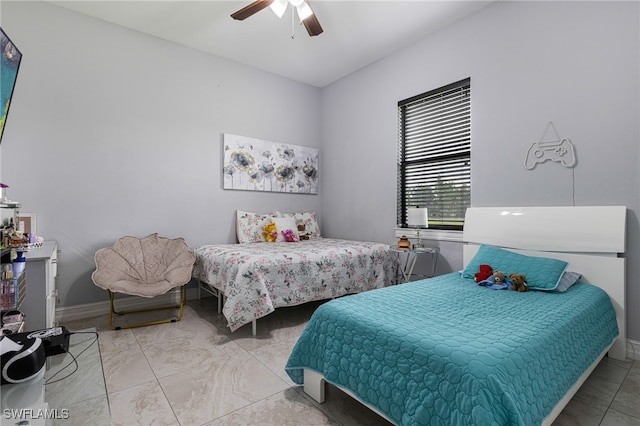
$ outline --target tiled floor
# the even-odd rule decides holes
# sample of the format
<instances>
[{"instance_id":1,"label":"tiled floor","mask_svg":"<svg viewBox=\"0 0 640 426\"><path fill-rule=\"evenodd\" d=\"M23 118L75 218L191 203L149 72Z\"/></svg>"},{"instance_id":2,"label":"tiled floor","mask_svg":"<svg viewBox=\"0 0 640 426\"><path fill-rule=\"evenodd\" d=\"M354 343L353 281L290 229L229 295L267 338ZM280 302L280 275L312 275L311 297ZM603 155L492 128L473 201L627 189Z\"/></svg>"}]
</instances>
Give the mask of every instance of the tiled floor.
<instances>
[{"instance_id":1,"label":"tiled floor","mask_svg":"<svg viewBox=\"0 0 640 426\"><path fill-rule=\"evenodd\" d=\"M106 315L65 324L71 331L95 326L99 333L99 341L113 425L382 425L389 424L335 388L327 386L327 401L321 406L309 399L285 374L284 366L292 347L318 303L313 303L301 306L281 309L258 322L258 337L252 337L249 325L231 334L226 327L224 318L216 312L216 302L213 297L200 301L189 301L182 322L116 331L108 330ZM554 425L640 425L640 361L621 361L605 358L560 415Z\"/></svg>"}]
</instances>

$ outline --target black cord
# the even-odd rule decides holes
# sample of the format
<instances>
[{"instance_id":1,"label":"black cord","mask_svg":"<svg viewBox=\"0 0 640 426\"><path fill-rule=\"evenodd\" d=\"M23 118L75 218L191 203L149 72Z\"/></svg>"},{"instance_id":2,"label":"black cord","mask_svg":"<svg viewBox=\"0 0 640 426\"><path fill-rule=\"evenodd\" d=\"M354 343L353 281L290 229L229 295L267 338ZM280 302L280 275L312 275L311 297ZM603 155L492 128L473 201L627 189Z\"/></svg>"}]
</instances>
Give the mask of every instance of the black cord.
<instances>
[{"instance_id":1,"label":"black cord","mask_svg":"<svg viewBox=\"0 0 640 426\"><path fill-rule=\"evenodd\" d=\"M78 370L79 366L77 360L82 354L95 344L98 340L98 332L71 332L69 336L76 334L95 334L95 339L85 348L76 356L66 350L64 351L72 357L73 361L69 363L54 374L44 383L47 385L61 381L71 376ZM64 370L68 368L71 364L75 364L75 369L65 376L54 381L51 380Z\"/></svg>"},{"instance_id":2,"label":"black cord","mask_svg":"<svg viewBox=\"0 0 640 426\"><path fill-rule=\"evenodd\" d=\"M577 205L575 203L575 167L572 167L572 198L573 206Z\"/></svg>"}]
</instances>

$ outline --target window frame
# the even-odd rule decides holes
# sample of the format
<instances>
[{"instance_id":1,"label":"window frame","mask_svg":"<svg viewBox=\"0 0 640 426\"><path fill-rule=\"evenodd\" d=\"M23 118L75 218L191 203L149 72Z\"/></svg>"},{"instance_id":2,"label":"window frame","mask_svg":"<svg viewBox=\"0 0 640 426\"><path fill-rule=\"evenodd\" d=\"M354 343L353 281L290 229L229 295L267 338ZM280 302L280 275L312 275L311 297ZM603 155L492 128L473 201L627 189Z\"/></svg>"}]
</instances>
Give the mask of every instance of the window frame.
<instances>
[{"instance_id":1,"label":"window frame","mask_svg":"<svg viewBox=\"0 0 640 426\"><path fill-rule=\"evenodd\" d=\"M429 208L429 228L440 230L462 230L464 226L464 212L470 205L471 181L471 78L461 80L398 102L398 111L397 210L397 227L407 228L407 208L416 206ZM428 202L440 196L444 196L444 203L461 203L461 206L446 207L439 209L433 208L441 213L440 218L434 218ZM421 186L425 188L417 189L424 204L416 205L409 202L408 190L412 188L415 190ZM429 113L430 118L425 118L426 114L421 117L407 118L407 116L433 106L436 113ZM415 129L417 125L423 130L411 132L422 135L414 139L406 134L408 128ZM455 122L454 138L449 138L444 135L453 127ZM446 211L457 214L447 221L444 216ZM450 181L441 180L441 174L453 176ZM449 109L457 103L461 108ZM433 178L437 173L437 183L433 184ZM424 136L427 132L437 137ZM454 98L447 100L447 95ZM432 140L419 140L428 138ZM460 100L456 101L456 95ZM408 175L407 169L411 170Z\"/></svg>"}]
</instances>

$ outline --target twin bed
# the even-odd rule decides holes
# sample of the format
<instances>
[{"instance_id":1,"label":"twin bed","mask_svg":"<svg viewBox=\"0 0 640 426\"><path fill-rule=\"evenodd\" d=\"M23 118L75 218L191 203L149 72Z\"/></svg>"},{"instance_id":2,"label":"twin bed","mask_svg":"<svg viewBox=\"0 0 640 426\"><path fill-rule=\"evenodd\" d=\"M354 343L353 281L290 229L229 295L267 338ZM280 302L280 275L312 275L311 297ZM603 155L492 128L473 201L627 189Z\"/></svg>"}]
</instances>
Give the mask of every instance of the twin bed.
<instances>
[{"instance_id":1,"label":"twin bed","mask_svg":"<svg viewBox=\"0 0 640 426\"><path fill-rule=\"evenodd\" d=\"M396 256L387 244L322 238L314 214L307 212L297 214L275 213L262 215L239 211L237 215L237 234L240 244L205 245L195 249L196 259L192 276L198 280L199 292L205 291L218 297L218 311L223 313L232 332L251 322L253 335L256 335L256 320L273 312L276 308L297 305L313 301L329 299L384 287L392 284L395 278ZM265 242L263 229L271 220L285 217L290 214L296 225L304 224L310 239L291 242Z\"/></svg>"},{"instance_id":2,"label":"twin bed","mask_svg":"<svg viewBox=\"0 0 640 426\"><path fill-rule=\"evenodd\" d=\"M547 208L469 208L465 223L464 270L429 279L359 294L325 303L317 309L293 350L286 367L289 376L318 402L324 402L324 381L332 383L395 424L420 424L519 425L550 424L607 352L612 357L624 359L626 355L624 314L626 209L622 207L551 207ZM524 273L532 290L527 292L496 290L477 285L473 276L480 264L488 264L507 273ZM566 283L571 271L583 277L571 286Z\"/></svg>"},{"instance_id":3,"label":"twin bed","mask_svg":"<svg viewBox=\"0 0 640 426\"><path fill-rule=\"evenodd\" d=\"M252 243L203 246L195 249L196 259L193 275L199 280L199 289L218 296L219 310L224 297L222 311L228 322L229 328L233 331L246 324L252 323L253 334L256 335L256 320L273 312L276 308L297 305L312 301L328 299L383 287L391 283L395 274L394 266L395 258L388 245L384 244L321 238L293 243L281 243L259 242Z\"/></svg>"}]
</instances>

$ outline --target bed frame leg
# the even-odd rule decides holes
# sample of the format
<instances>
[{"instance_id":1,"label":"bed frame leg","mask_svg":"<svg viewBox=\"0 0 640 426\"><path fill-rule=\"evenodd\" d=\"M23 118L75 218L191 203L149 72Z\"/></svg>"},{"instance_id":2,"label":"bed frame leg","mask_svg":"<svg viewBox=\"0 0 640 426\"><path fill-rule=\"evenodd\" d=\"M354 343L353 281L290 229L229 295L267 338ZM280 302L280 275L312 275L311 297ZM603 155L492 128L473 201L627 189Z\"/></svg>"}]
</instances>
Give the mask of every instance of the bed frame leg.
<instances>
[{"instance_id":1,"label":"bed frame leg","mask_svg":"<svg viewBox=\"0 0 640 426\"><path fill-rule=\"evenodd\" d=\"M313 371L308 369L304 369L304 392L317 402L321 404L325 402L325 381L323 376Z\"/></svg>"},{"instance_id":2,"label":"bed frame leg","mask_svg":"<svg viewBox=\"0 0 640 426\"><path fill-rule=\"evenodd\" d=\"M254 338L257 334L257 321L254 319L252 322L252 336L254 336Z\"/></svg>"}]
</instances>

